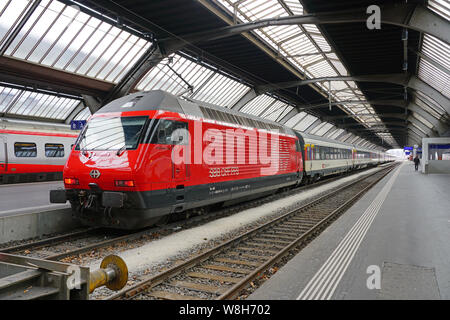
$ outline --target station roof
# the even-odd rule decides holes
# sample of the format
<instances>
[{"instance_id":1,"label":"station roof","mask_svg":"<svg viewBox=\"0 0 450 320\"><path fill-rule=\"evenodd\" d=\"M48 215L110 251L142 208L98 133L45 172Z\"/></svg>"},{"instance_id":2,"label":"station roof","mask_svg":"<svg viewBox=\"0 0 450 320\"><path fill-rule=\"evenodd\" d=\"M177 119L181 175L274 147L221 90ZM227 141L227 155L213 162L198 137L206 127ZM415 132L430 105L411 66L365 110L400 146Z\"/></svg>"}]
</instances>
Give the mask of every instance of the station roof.
<instances>
[{"instance_id":1,"label":"station roof","mask_svg":"<svg viewBox=\"0 0 450 320\"><path fill-rule=\"evenodd\" d=\"M180 96L223 106L282 123L300 131L367 147L385 149L420 143L422 137L448 135L450 104L450 53L449 36L450 0L408 1L344 0L340 1L288 0L58 0L5 0L0 3L0 117L69 123L72 119L85 119L107 101L135 91L161 89ZM368 19L378 7L381 12L381 28L369 29ZM430 24L436 26L430 30L425 27Z\"/></svg>"}]
</instances>

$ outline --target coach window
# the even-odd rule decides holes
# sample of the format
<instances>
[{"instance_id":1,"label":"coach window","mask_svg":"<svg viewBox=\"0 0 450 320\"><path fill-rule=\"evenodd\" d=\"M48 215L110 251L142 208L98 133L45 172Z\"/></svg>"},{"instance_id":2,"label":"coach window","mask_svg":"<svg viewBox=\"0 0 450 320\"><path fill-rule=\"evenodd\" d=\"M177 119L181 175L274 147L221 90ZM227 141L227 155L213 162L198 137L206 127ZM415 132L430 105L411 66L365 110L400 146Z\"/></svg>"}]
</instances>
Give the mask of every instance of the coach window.
<instances>
[{"instance_id":1,"label":"coach window","mask_svg":"<svg viewBox=\"0 0 450 320\"><path fill-rule=\"evenodd\" d=\"M48 157L64 157L64 145L62 144L56 144L46 143L45 146L45 156Z\"/></svg>"},{"instance_id":2,"label":"coach window","mask_svg":"<svg viewBox=\"0 0 450 320\"><path fill-rule=\"evenodd\" d=\"M14 150L16 158L17 157L37 157L37 147L35 143L20 142L16 142L14 145Z\"/></svg>"},{"instance_id":3,"label":"coach window","mask_svg":"<svg viewBox=\"0 0 450 320\"><path fill-rule=\"evenodd\" d=\"M316 145L315 148L315 160L319 160L321 159L320 155L320 151L321 147Z\"/></svg>"}]
</instances>

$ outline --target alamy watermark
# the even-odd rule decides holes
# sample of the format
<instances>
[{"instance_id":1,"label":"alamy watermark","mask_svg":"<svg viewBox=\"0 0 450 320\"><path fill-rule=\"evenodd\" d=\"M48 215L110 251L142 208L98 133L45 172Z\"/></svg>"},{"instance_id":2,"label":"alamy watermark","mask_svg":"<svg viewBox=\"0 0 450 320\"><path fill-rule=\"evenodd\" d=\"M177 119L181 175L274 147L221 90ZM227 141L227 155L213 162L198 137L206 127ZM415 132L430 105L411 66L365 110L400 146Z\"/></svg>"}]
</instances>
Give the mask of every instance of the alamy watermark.
<instances>
[{"instance_id":1,"label":"alamy watermark","mask_svg":"<svg viewBox=\"0 0 450 320\"><path fill-rule=\"evenodd\" d=\"M255 165L260 166L260 175L271 175L275 174L279 171L280 163L280 135L276 129L271 132L257 131L255 129L229 128L222 130L214 128L209 128L203 132L202 122L194 122L194 132L196 138L192 139L188 130L184 129L177 129L171 134L171 139L175 144L172 150L171 157L173 164L177 165L182 164L205 164L210 166L217 165ZM218 168L220 175L238 175L239 171L238 167L231 167L227 168ZM212 177L216 176L216 173L212 172Z\"/></svg>"},{"instance_id":2,"label":"alamy watermark","mask_svg":"<svg viewBox=\"0 0 450 320\"><path fill-rule=\"evenodd\" d=\"M371 265L367 267L366 273L370 275L367 279L366 281L366 285L369 290L377 289L381 289L381 270L379 266L375 265Z\"/></svg>"},{"instance_id":3,"label":"alamy watermark","mask_svg":"<svg viewBox=\"0 0 450 320\"><path fill-rule=\"evenodd\" d=\"M377 5L371 5L366 9L366 13L371 15L367 18L366 23L366 25L369 30L372 30L377 29L377 30L381 29L381 10L379 6Z\"/></svg>"}]
</instances>

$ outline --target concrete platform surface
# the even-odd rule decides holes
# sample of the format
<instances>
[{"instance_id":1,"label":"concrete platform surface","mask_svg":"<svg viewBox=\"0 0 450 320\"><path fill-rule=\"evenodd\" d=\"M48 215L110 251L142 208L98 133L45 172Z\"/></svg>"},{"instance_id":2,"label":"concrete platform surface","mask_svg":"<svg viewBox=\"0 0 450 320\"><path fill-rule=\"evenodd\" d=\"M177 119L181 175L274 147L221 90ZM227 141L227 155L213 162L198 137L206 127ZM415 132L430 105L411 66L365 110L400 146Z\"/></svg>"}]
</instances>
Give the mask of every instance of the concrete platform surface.
<instances>
[{"instance_id":1,"label":"concrete platform surface","mask_svg":"<svg viewBox=\"0 0 450 320\"><path fill-rule=\"evenodd\" d=\"M50 181L48 182L39 182L16 184L10 184L0 185L0 217L37 211L57 209L71 207L67 204L51 204L49 201L49 191L52 189L64 188L63 181Z\"/></svg>"},{"instance_id":2,"label":"concrete platform surface","mask_svg":"<svg viewBox=\"0 0 450 320\"><path fill-rule=\"evenodd\" d=\"M414 165L410 162L404 162L401 166L388 175L367 193L343 215L338 219L251 295L248 299L419 299L450 299L450 175L446 174L425 175L414 171Z\"/></svg>"}]
</instances>

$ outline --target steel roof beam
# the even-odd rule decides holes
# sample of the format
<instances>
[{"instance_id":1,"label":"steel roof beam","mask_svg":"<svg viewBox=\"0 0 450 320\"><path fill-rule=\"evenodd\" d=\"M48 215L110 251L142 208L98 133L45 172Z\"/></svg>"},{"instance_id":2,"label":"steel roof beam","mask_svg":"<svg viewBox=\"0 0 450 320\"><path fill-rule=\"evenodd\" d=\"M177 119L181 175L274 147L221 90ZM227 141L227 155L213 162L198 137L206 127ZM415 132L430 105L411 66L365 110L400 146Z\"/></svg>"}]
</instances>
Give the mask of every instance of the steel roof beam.
<instances>
[{"instance_id":1,"label":"steel roof beam","mask_svg":"<svg viewBox=\"0 0 450 320\"><path fill-rule=\"evenodd\" d=\"M367 101L363 100L363 101L356 100L354 101L331 102L331 105L354 104L373 104L393 106L402 108L406 108L405 100L381 100ZM290 118L294 116L298 113L307 110L321 107L325 107L329 106L329 103L319 103L321 104L309 105L297 105L288 113L278 121L283 124L287 122ZM334 117L327 117L327 119L332 120ZM359 114L351 116L356 117L360 115ZM379 114L371 114L372 116ZM369 113L364 115L370 115Z\"/></svg>"},{"instance_id":2,"label":"steel roof beam","mask_svg":"<svg viewBox=\"0 0 450 320\"><path fill-rule=\"evenodd\" d=\"M102 103L100 100L95 97L87 95L82 95L82 97L86 106L88 107L91 113L92 114L93 114L101 108L103 104Z\"/></svg>"},{"instance_id":3,"label":"steel roof beam","mask_svg":"<svg viewBox=\"0 0 450 320\"><path fill-rule=\"evenodd\" d=\"M112 83L59 70L52 68L2 56L0 56L0 81L31 87L36 87L57 92L66 93L79 96L81 94L85 94L100 97L104 96L108 92L114 87Z\"/></svg>"},{"instance_id":4,"label":"steel roof beam","mask_svg":"<svg viewBox=\"0 0 450 320\"><path fill-rule=\"evenodd\" d=\"M353 10L325 12L301 15L292 15L284 17L271 18L247 23L243 23L214 30L210 30L181 36L186 41L192 43L203 41L207 41L216 40L259 29L274 26L313 24L317 25L328 24L366 23L369 16L366 12L366 7ZM411 4L394 4L390 5L381 6L381 23L412 29L420 32L429 34L441 40L446 43L450 43L450 26L446 20L431 10L421 5ZM174 40L171 38L162 40L170 44Z\"/></svg>"},{"instance_id":5,"label":"steel roof beam","mask_svg":"<svg viewBox=\"0 0 450 320\"><path fill-rule=\"evenodd\" d=\"M408 130L407 129L407 127L402 127L404 128L388 128L390 129L384 128L355 128L351 130L358 132L361 131L371 131L375 133L390 133L390 131L396 132L396 131L400 132Z\"/></svg>"},{"instance_id":6,"label":"steel roof beam","mask_svg":"<svg viewBox=\"0 0 450 320\"><path fill-rule=\"evenodd\" d=\"M348 104L371 104L384 105L395 106L401 108L405 108L406 106L405 101L403 100L396 99L394 100L373 100L369 101L365 100L361 100L339 101L335 101L331 102L331 107L332 106ZM325 103L321 103L309 105L297 105L296 107L300 111L301 111L318 108L327 107L330 105L329 101Z\"/></svg>"},{"instance_id":7,"label":"steel roof beam","mask_svg":"<svg viewBox=\"0 0 450 320\"><path fill-rule=\"evenodd\" d=\"M370 125L371 128L385 126L385 125L389 125L402 126L402 127L408 125L404 122L406 121L398 121L396 122L393 121L389 122L381 122L383 123L377 122L367 122L363 124L364 123L358 123L344 124L340 124L340 127L343 128L347 128L351 127L362 126L365 124Z\"/></svg>"},{"instance_id":8,"label":"steel roof beam","mask_svg":"<svg viewBox=\"0 0 450 320\"><path fill-rule=\"evenodd\" d=\"M329 121L341 119L352 118L356 118L362 116L374 116L390 118L406 119L407 115L403 113L402 114L398 113L378 113L374 114L370 113L362 113L360 114L350 114L335 116L330 116L324 117L324 121Z\"/></svg>"},{"instance_id":9,"label":"steel roof beam","mask_svg":"<svg viewBox=\"0 0 450 320\"><path fill-rule=\"evenodd\" d=\"M440 105L450 114L450 99L447 98L441 93L414 75L399 73L401 74L385 74L371 75L349 76L343 76L323 77L311 79L284 82L258 86L255 91L262 93L265 92L269 92L281 89L285 89L299 86L308 85L313 83L329 81L345 81L368 82L382 82L395 84L410 88L424 93L435 101Z\"/></svg>"},{"instance_id":10,"label":"steel roof beam","mask_svg":"<svg viewBox=\"0 0 450 320\"><path fill-rule=\"evenodd\" d=\"M72 111L65 120L64 122L67 124L71 124L69 123L86 107L84 102L82 101L80 101L80 102Z\"/></svg>"}]
</instances>

